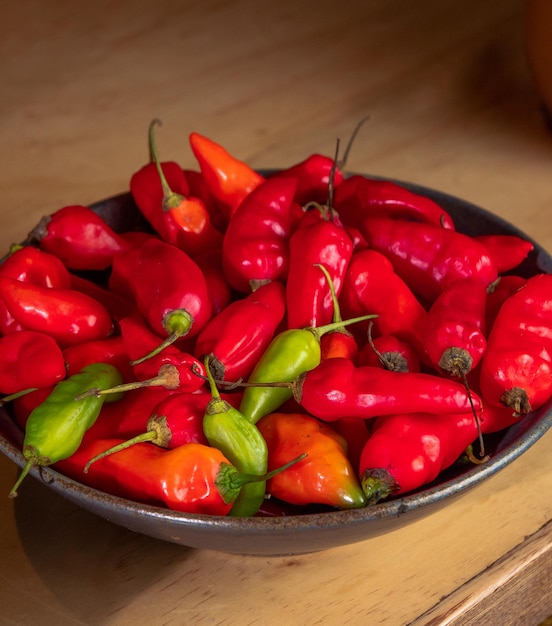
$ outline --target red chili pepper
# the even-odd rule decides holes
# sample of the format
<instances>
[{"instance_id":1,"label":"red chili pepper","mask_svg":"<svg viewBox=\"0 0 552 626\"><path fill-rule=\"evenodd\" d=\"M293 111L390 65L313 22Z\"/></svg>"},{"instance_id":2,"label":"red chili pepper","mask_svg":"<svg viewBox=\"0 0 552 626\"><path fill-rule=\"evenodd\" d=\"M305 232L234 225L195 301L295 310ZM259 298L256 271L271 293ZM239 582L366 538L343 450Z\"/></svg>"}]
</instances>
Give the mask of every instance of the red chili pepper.
<instances>
[{"instance_id":1,"label":"red chili pepper","mask_svg":"<svg viewBox=\"0 0 552 626\"><path fill-rule=\"evenodd\" d=\"M359 352L357 362L358 366L366 366L381 367L391 371L416 373L421 371L421 363L416 351L410 344L392 335L382 335L373 339L369 336L369 340Z\"/></svg>"},{"instance_id":2,"label":"red chili pepper","mask_svg":"<svg viewBox=\"0 0 552 626\"><path fill-rule=\"evenodd\" d=\"M210 394L196 394L180 393L167 396L160 401L152 410L147 419L144 429L140 428L138 433L109 449L90 459L84 469L86 473L92 465L102 458L121 451L139 443L151 443L157 446L168 449L174 449L186 444L197 443L209 445L203 431L203 413L210 400Z\"/></svg>"},{"instance_id":3,"label":"red chili pepper","mask_svg":"<svg viewBox=\"0 0 552 626\"><path fill-rule=\"evenodd\" d=\"M126 440L143 432L146 427L149 418L159 404L176 393L161 387L146 387L123 395L121 399L114 402L104 404L96 421L86 434L85 439L89 441L103 439L120 438Z\"/></svg>"},{"instance_id":4,"label":"red chili pepper","mask_svg":"<svg viewBox=\"0 0 552 626\"><path fill-rule=\"evenodd\" d=\"M344 276L353 252L353 244L348 234L336 216L327 208L320 206L320 210L308 211L289 240L289 266L286 285L287 323L289 328L317 327L332 322L334 307L330 283L338 298L342 288ZM329 275L330 281L320 269L319 265L323 265Z\"/></svg>"},{"instance_id":5,"label":"red chili pepper","mask_svg":"<svg viewBox=\"0 0 552 626\"><path fill-rule=\"evenodd\" d=\"M71 289L89 296L97 301L104 306L111 316L117 322L135 312L135 307L132 301L124 297L114 290L104 288L91 280L77 275L71 275L71 281L70 285Z\"/></svg>"},{"instance_id":6,"label":"red chili pepper","mask_svg":"<svg viewBox=\"0 0 552 626\"><path fill-rule=\"evenodd\" d=\"M246 293L251 292L252 286L264 282L284 279L287 274L289 262L288 242L291 222L290 214L296 185L296 180L277 178L267 180L253 190L234 213L228 225L223 242L223 264L226 277L231 286L239 292Z\"/></svg>"},{"instance_id":7,"label":"red chili pepper","mask_svg":"<svg viewBox=\"0 0 552 626\"><path fill-rule=\"evenodd\" d=\"M107 493L132 500L184 512L223 516L227 515L244 481L242 475L235 470L220 451L212 447L193 443L170 450L142 443L105 457L93 464L88 473L84 473L84 468L90 459L120 443L120 439L85 440L76 453L66 460L55 464L56 469L77 480Z\"/></svg>"},{"instance_id":8,"label":"red chili pepper","mask_svg":"<svg viewBox=\"0 0 552 626\"><path fill-rule=\"evenodd\" d=\"M483 244L487 249L496 267L499 274L512 270L522 263L534 248L533 243L516 235L493 234L489 235L480 235L473 238Z\"/></svg>"},{"instance_id":9,"label":"red chili pepper","mask_svg":"<svg viewBox=\"0 0 552 626\"><path fill-rule=\"evenodd\" d=\"M6 306L2 300L0 300L0 335L6 335L10 333L18 331L25 330L24 326L15 319L11 314Z\"/></svg>"},{"instance_id":10,"label":"red chili pepper","mask_svg":"<svg viewBox=\"0 0 552 626\"><path fill-rule=\"evenodd\" d=\"M421 357L425 351L420 338L420 330L425 324L427 312L408 286L395 272L391 263L384 255L374 250L367 249L354 254L346 271L340 299L343 314L349 317L360 315L370 312L378 315L373 324L376 335L392 335L412 345ZM352 330L360 329L364 334L367 330L367 324L360 324Z\"/></svg>"},{"instance_id":11,"label":"red chili pepper","mask_svg":"<svg viewBox=\"0 0 552 626\"><path fill-rule=\"evenodd\" d=\"M203 254L195 255L194 260L200 268L206 280L212 306L213 315L217 315L228 306L234 297L234 293L226 279L224 273L221 249L206 250Z\"/></svg>"},{"instance_id":12,"label":"red chili pepper","mask_svg":"<svg viewBox=\"0 0 552 626\"><path fill-rule=\"evenodd\" d=\"M370 433L369 422L360 419L343 417L331 423L331 427L346 441L347 447L347 456L355 470L358 468L362 451Z\"/></svg>"},{"instance_id":13,"label":"red chili pepper","mask_svg":"<svg viewBox=\"0 0 552 626\"><path fill-rule=\"evenodd\" d=\"M54 339L48 335L38 331L23 330L14 332L0 338L0 394L13 394L27 389L48 387L65 378L66 374L65 364L62 352Z\"/></svg>"},{"instance_id":14,"label":"red chili pepper","mask_svg":"<svg viewBox=\"0 0 552 626\"><path fill-rule=\"evenodd\" d=\"M437 298L429 309L425 326L422 332L424 344L431 363L440 372L463 378L479 363L487 347L485 332L485 312L487 293L485 286L476 279L468 278L459 280L447 286Z\"/></svg>"},{"instance_id":15,"label":"red chili pepper","mask_svg":"<svg viewBox=\"0 0 552 626\"><path fill-rule=\"evenodd\" d=\"M262 418L257 424L268 445L268 469L279 467L306 452L306 457L285 471L271 478L267 485L267 492L273 496L291 504L304 505L316 503L328 505L340 509L358 508L365 506L365 500L355 472L346 454L346 444L343 438L327 425L308 415L297 413L272 413Z\"/></svg>"},{"instance_id":16,"label":"red chili pepper","mask_svg":"<svg viewBox=\"0 0 552 626\"><path fill-rule=\"evenodd\" d=\"M9 254L0 265L0 276L24 282L46 287L69 288L71 284L71 275L61 260L56 256L31 245L12 246Z\"/></svg>"},{"instance_id":17,"label":"red chili pepper","mask_svg":"<svg viewBox=\"0 0 552 626\"><path fill-rule=\"evenodd\" d=\"M346 225L359 227L366 217L375 217L380 216L394 219L396 218L429 223L445 229L454 230L454 224L452 218L444 209L431 199L413 192L399 184L389 181L370 178L359 175L354 175L345 179L336 189L334 199L334 205L342 220Z\"/></svg>"},{"instance_id":18,"label":"red chili pepper","mask_svg":"<svg viewBox=\"0 0 552 626\"><path fill-rule=\"evenodd\" d=\"M11 404L11 413L22 430L25 431L27 420L32 411L40 404L42 404L54 389L55 384L46 387L38 388L31 392L20 395L13 400Z\"/></svg>"},{"instance_id":19,"label":"red chili pepper","mask_svg":"<svg viewBox=\"0 0 552 626\"><path fill-rule=\"evenodd\" d=\"M459 279L471 277L480 281L487 287L499 276L496 267L486 247L481 243L465 234L449 229L439 228L434 225L387 218L368 218L363 221L361 229L371 247L384 254L390 259L397 274L408 284L412 291L430 304L446 286Z\"/></svg>"},{"instance_id":20,"label":"red chili pepper","mask_svg":"<svg viewBox=\"0 0 552 626\"><path fill-rule=\"evenodd\" d=\"M159 178L162 192L161 202L157 204L156 210L162 214L166 227L160 229L160 236L165 232L168 237L167 242L176 245L192 257L206 248L220 247L222 243L222 234L212 226L209 213L202 199L194 197L183 191L187 186L187 179L182 169L179 173L179 179L177 188L173 189L166 177L161 163L159 159L153 131L159 120L152 120L149 129L149 143L151 157ZM132 188L138 196L139 192L137 188L141 184L140 173L134 178ZM144 209L148 210L150 216L154 208L143 202ZM147 178L142 184L150 183L147 172L141 174ZM152 216L151 221L157 223L158 219Z\"/></svg>"},{"instance_id":21,"label":"red chili pepper","mask_svg":"<svg viewBox=\"0 0 552 626\"><path fill-rule=\"evenodd\" d=\"M487 332L490 332L499 310L506 299L526 283L527 279L521 276L513 275L506 275L500 277L488 288L488 292L486 306L486 324Z\"/></svg>"},{"instance_id":22,"label":"red chili pepper","mask_svg":"<svg viewBox=\"0 0 552 626\"><path fill-rule=\"evenodd\" d=\"M359 468L361 483L369 504L374 504L390 496L407 493L431 482L445 469L451 466L471 444L477 438L477 430L472 416L466 413L446 413L438 415L424 413L392 415L380 418L375 423L370 436L362 452Z\"/></svg>"},{"instance_id":23,"label":"red chili pepper","mask_svg":"<svg viewBox=\"0 0 552 626\"><path fill-rule=\"evenodd\" d=\"M134 374L129 362L129 356L123 338L119 335L115 336L81 343L68 347L63 350L63 355L68 375L71 375L78 372L84 367L93 363L109 363L117 368L125 381L135 380Z\"/></svg>"},{"instance_id":24,"label":"red chili pepper","mask_svg":"<svg viewBox=\"0 0 552 626\"><path fill-rule=\"evenodd\" d=\"M165 365L169 365L178 372L178 386L181 391L193 392L201 388L204 384L201 378L194 374L193 369L204 375L205 371L202 362L189 353L174 345L169 345L160 352L141 363L140 358L143 354L153 352L159 344L159 339L146 325L143 319L136 317L129 317L121 320L119 326L128 357L132 365L134 376L138 381L145 381L158 377L160 369ZM165 370L171 377L171 370ZM173 375L177 373L173 371Z\"/></svg>"},{"instance_id":25,"label":"red chili pepper","mask_svg":"<svg viewBox=\"0 0 552 626\"><path fill-rule=\"evenodd\" d=\"M306 372L295 380L292 385L293 395L304 410L316 417L325 421L334 421L344 416L351 418L369 419L381 415L422 412L437 413L467 411L473 420L473 411L464 385L437 375L422 373L406 373L389 371L381 368L368 366L357 367L347 358L333 358L322 362L319 366ZM480 410L480 400L476 394L472 394L474 410Z\"/></svg>"},{"instance_id":26,"label":"red chili pepper","mask_svg":"<svg viewBox=\"0 0 552 626\"><path fill-rule=\"evenodd\" d=\"M7 278L0 277L0 297L11 315L26 329L40 331L50 335L63 347L90 340L105 338L112 332L112 319L108 312L100 303L86 295L71 289L49 288L25 283Z\"/></svg>"},{"instance_id":27,"label":"red chili pepper","mask_svg":"<svg viewBox=\"0 0 552 626\"><path fill-rule=\"evenodd\" d=\"M550 399L552 392L552 275L539 274L532 277L502 304L489 335L487 350L481 362L480 386L482 395L488 402L497 406L504 405L509 407L517 414L524 414L537 409Z\"/></svg>"},{"instance_id":28,"label":"red chili pepper","mask_svg":"<svg viewBox=\"0 0 552 626\"><path fill-rule=\"evenodd\" d=\"M58 210L50 216L45 216L29 236L31 241L36 241L42 250L54 255L61 259L67 268L77 270L102 270L108 268L112 263L114 256L129 249L130 244L116 233L98 214L88 207L79 205L71 205Z\"/></svg>"},{"instance_id":29,"label":"red chili pepper","mask_svg":"<svg viewBox=\"0 0 552 626\"><path fill-rule=\"evenodd\" d=\"M209 213L213 226L223 233L227 225L227 219L222 212L218 203L204 177L201 172L189 169L183 169L184 173L189 189L189 194L194 197L200 198L204 203Z\"/></svg>"},{"instance_id":30,"label":"red chili pepper","mask_svg":"<svg viewBox=\"0 0 552 626\"><path fill-rule=\"evenodd\" d=\"M297 180L297 186L295 194L295 201L302 206L312 202L316 203L325 204L328 200L329 187L332 176L334 190L344 179L343 174L339 168L335 167L333 158L323 155L317 154L313 154L302 161L274 173L271 177L289 178L293 178Z\"/></svg>"},{"instance_id":31,"label":"red chili pepper","mask_svg":"<svg viewBox=\"0 0 552 626\"><path fill-rule=\"evenodd\" d=\"M130 267L127 272L136 305L154 332L165 338L155 351L158 352L181 337L195 337L211 317L212 308L206 281L199 267L185 252L170 244L152 238L140 248L136 257L133 250L128 260ZM149 354L141 358L146 358L154 354Z\"/></svg>"},{"instance_id":32,"label":"red chili pepper","mask_svg":"<svg viewBox=\"0 0 552 626\"><path fill-rule=\"evenodd\" d=\"M285 315L285 291L282 283L275 281L262 285L252 293L232 303L220 313L209 321L197 337L194 353L198 359L204 360L205 356L210 355L209 361L211 370L216 379L233 381L248 377L273 338Z\"/></svg>"},{"instance_id":33,"label":"red chili pepper","mask_svg":"<svg viewBox=\"0 0 552 626\"><path fill-rule=\"evenodd\" d=\"M198 162L201 172L213 195L217 200L221 210L228 221L242 202L253 190L264 182L264 177L252 169L248 164L232 155L218 143L196 132L192 132L189 137L190 146Z\"/></svg>"}]
</instances>

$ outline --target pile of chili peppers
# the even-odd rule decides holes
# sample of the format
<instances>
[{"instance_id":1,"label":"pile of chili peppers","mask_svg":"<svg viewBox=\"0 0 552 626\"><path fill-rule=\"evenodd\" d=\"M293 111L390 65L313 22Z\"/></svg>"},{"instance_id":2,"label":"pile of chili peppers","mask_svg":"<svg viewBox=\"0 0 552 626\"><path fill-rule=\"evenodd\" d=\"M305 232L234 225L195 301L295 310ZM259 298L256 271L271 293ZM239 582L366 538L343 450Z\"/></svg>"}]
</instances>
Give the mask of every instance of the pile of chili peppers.
<instances>
[{"instance_id":1,"label":"pile of chili peppers","mask_svg":"<svg viewBox=\"0 0 552 626\"><path fill-rule=\"evenodd\" d=\"M344 173L344 162L318 154L270 175L262 175L210 138L191 132L188 142L199 166L193 170L159 158L155 135L157 119L149 127L150 159L129 179L132 198L149 227L140 231L117 232L86 206L66 206L41 221L23 245L13 245L0 265L0 395L25 434L23 450L26 465L10 495L14 496L29 469L51 465L71 477L111 494L180 511L236 516L273 515L361 507L426 486L457 462L486 462L485 439L542 406L552 397L552 275L526 277L515 273L534 245L515 235L468 236L456 230L452 217L433 201L395 183Z\"/></svg>"}]
</instances>

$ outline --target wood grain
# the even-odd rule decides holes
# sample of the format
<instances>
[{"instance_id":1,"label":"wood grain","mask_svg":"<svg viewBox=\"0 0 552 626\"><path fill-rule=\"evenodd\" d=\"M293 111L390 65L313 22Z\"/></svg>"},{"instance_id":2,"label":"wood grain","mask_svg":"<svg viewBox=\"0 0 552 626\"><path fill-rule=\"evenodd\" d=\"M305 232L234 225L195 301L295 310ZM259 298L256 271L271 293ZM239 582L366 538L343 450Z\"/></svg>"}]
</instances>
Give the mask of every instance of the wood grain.
<instances>
[{"instance_id":1,"label":"wood grain","mask_svg":"<svg viewBox=\"0 0 552 626\"><path fill-rule=\"evenodd\" d=\"M333 154L336 138L346 139L362 116L371 115L350 155L349 168L424 184L464 198L506 218L552 250L551 191L552 135L546 130L526 59L523 37L523 3L518 0L349 1L158 0L154 2L24 0L2 4L0 26L0 250L23 238L42 216L68 204L87 203L127 190L130 175L145 162L147 125L154 116L163 119L157 141L162 157L194 166L186 135L193 130L206 133L255 167L289 165L315 152ZM393 533L352 546L299 557L253 558L190 550L136 535L77 509L32 479L15 500L0 505L0 620L7 624L73 625L266 624L409 624L442 623L531 624L552 609L552 596L547 588L552 502L552 436L548 434L513 464L449 507ZM18 470L4 457L0 461L0 493L8 493Z\"/></svg>"}]
</instances>

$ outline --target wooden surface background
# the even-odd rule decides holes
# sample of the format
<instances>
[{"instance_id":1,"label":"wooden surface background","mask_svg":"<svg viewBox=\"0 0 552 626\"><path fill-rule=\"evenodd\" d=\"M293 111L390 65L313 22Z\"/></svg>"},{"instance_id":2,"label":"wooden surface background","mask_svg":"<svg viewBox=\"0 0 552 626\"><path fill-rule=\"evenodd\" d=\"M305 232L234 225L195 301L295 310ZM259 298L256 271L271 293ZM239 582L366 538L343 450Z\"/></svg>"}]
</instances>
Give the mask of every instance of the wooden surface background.
<instances>
[{"instance_id":1,"label":"wooden surface background","mask_svg":"<svg viewBox=\"0 0 552 626\"><path fill-rule=\"evenodd\" d=\"M22 0L0 4L0 250L22 239L41 217L67 204L91 202L127 190L130 175L147 160L146 129L153 116L163 119L157 142L163 158L194 166L186 135L193 130L204 132L255 167L283 167L316 152L333 154L336 136L346 140L361 117L371 115L350 155L349 168L431 186L476 203L513 222L551 251L552 138L543 121L524 50L524 5L520 0L318 1L215 0L99 1ZM452 505L401 530L359 544L301 557L243 557L188 549L136 535L78 509L30 479L16 501L0 501L0 623L47 626L106 625L255 624L534 624L552 612L550 586L535 583L551 573L546 564L552 535L552 435L548 434L511 466ZM0 461L0 494L8 493L18 469L4 457Z\"/></svg>"}]
</instances>

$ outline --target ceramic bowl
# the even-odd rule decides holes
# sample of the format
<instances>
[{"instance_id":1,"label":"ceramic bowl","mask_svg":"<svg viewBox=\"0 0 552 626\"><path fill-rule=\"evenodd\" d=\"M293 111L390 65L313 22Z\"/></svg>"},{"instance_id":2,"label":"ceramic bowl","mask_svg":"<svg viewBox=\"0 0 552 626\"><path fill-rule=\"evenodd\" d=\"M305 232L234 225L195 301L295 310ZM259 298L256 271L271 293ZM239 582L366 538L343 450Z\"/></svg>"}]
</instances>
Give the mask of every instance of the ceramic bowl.
<instances>
[{"instance_id":1,"label":"ceramic bowl","mask_svg":"<svg viewBox=\"0 0 552 626\"><path fill-rule=\"evenodd\" d=\"M486 447L492 456L486 464L455 467L441 474L435 482L413 493L366 508L347 511L323 511L305 510L283 516L246 518L216 517L176 512L162 508L140 504L106 494L72 480L49 468L31 470L31 475L47 484L50 488L78 506L130 530L159 539L195 548L213 549L223 552L256 555L286 555L313 552L362 541L394 530L430 514L444 506L450 506L459 497L488 479L514 461L536 442L552 425L552 401L539 410L522 418L513 426L486 439ZM494 233L515 234L530 239L514 226L483 209L450 195L416 185L394 181L433 199L451 214L458 230L471 235ZM130 195L123 194L94 204L93 208L117 231L143 227L143 223ZM25 464L21 451L23 434L6 410L0 409L0 450L21 467ZM552 257L534 241L534 251L515 272L528 276L540 272L552 273ZM20 497L25 497L23 488Z\"/></svg>"}]
</instances>

